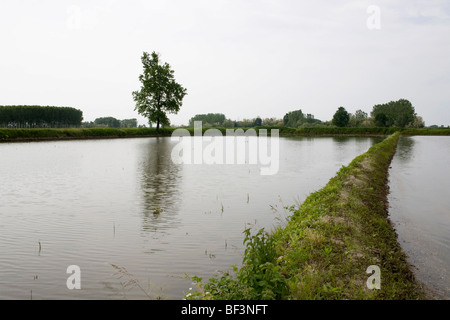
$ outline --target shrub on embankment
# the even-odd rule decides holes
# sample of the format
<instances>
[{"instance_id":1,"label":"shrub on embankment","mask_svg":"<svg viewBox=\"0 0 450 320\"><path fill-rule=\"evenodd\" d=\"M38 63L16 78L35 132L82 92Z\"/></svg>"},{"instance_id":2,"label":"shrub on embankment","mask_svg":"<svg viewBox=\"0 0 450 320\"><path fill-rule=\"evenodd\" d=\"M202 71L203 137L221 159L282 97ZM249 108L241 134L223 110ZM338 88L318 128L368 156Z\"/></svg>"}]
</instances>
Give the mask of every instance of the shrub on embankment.
<instances>
[{"instance_id":1,"label":"shrub on embankment","mask_svg":"<svg viewBox=\"0 0 450 320\"><path fill-rule=\"evenodd\" d=\"M245 230L245 239L246 249L241 268L234 267L234 272L228 272L220 277L214 277L205 283L199 277L192 277L199 289L186 294L187 299L355 299L419 299L423 297L421 287L416 281L407 263L387 214L387 179L389 165L396 148L399 133L395 133L356 158L347 166L343 166L325 187L313 193L297 208L291 207L292 214L286 226L280 226L271 233L261 230L252 235L250 229ZM366 273L368 266L377 266L380 270L380 289L370 289L367 282L371 274Z\"/></svg>"}]
</instances>

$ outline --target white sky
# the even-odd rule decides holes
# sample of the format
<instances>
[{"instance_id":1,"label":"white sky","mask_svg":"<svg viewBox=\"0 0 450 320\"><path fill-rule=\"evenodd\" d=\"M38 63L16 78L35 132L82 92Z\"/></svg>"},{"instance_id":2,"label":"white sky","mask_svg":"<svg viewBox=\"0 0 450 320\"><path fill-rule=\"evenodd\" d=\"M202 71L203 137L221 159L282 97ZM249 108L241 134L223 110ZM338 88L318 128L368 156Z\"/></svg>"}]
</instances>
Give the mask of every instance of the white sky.
<instances>
[{"instance_id":1,"label":"white sky","mask_svg":"<svg viewBox=\"0 0 450 320\"><path fill-rule=\"evenodd\" d=\"M360 109L370 114L373 105L403 98L410 100L427 124L450 125L450 0L388 0L352 1L322 0L311 1L285 0L235 0L121 1L1 0L0 5L0 105L17 105L22 104L68 106L82 109L85 121L93 121L96 117L112 116L119 119L138 118L140 123L148 123L135 112L131 92L140 88L138 77L142 70L140 58L144 51L161 53L162 62L168 62L174 70L176 80L186 88L188 93L178 114L169 116L174 125L185 124L197 113L219 112L234 120L260 116L282 118L286 112L299 109L321 120L330 120L339 106L344 106L350 113ZM370 4L380 8L380 29L369 29L366 21L372 22L376 12L368 10Z\"/></svg>"}]
</instances>

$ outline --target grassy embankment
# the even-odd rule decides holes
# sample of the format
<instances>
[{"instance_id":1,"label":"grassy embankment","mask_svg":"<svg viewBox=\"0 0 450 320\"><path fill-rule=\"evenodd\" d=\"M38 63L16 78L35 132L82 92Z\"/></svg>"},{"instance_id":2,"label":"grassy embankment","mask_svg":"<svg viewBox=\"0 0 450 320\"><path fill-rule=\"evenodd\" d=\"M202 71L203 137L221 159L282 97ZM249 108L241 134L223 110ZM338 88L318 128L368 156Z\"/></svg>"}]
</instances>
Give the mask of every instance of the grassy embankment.
<instances>
[{"instance_id":1,"label":"grassy embankment","mask_svg":"<svg viewBox=\"0 0 450 320\"><path fill-rule=\"evenodd\" d=\"M176 128L163 128L158 131L154 128L131 128L127 129L107 128L89 128L82 129L76 128L74 129L0 129L0 142L30 141L49 140L89 139L112 138L146 137L163 136L170 136ZM255 130L267 129L269 135L272 129L279 129L279 136L311 136L334 135L389 135L397 131L401 131L404 135L450 135L450 129L412 129L384 128L376 127L372 128L322 127L300 128L299 129L284 127L260 127ZM220 130L224 136L227 133L225 128L214 128ZM185 128L193 134L193 128ZM203 132L210 128L204 127ZM249 128L243 128L244 131Z\"/></svg>"},{"instance_id":2,"label":"grassy embankment","mask_svg":"<svg viewBox=\"0 0 450 320\"><path fill-rule=\"evenodd\" d=\"M269 233L262 229L255 233L245 229L245 239L246 249L241 268L233 267L234 271L209 279L206 283L196 276L192 277L199 289L186 294L187 299L362 299L387 299L391 300L424 298L423 291L415 279L406 261L406 257L398 243L396 234L387 215L387 182L388 170L400 133L396 132L355 159L347 166L343 166L325 187L313 193L297 208L291 207L292 215L285 226L281 226ZM366 282L371 275L365 272L370 265L377 265L380 269L381 289L369 289Z\"/></svg>"},{"instance_id":3,"label":"grassy embankment","mask_svg":"<svg viewBox=\"0 0 450 320\"><path fill-rule=\"evenodd\" d=\"M153 128L134 128L128 129L106 128L88 128L82 129L78 128L64 129L55 129L0 129L0 142L30 141L53 140L87 139L117 138L136 137L144 137L170 135L173 129L162 129L158 132Z\"/></svg>"}]
</instances>

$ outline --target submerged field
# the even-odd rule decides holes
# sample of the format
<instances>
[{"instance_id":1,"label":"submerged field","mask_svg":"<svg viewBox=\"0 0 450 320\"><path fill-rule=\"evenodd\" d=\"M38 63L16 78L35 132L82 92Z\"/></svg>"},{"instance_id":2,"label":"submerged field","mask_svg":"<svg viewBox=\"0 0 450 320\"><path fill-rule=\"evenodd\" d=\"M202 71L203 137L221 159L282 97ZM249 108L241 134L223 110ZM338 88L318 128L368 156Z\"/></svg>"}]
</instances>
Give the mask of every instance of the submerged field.
<instances>
[{"instance_id":1,"label":"submerged field","mask_svg":"<svg viewBox=\"0 0 450 320\"><path fill-rule=\"evenodd\" d=\"M269 233L265 230L245 229L245 252L242 267L219 278L213 278L207 281L193 276L199 287L198 291L188 293L186 298L203 299L422 299L424 294L412 274L387 216L386 200L387 190L386 180L390 161L395 151L400 132L397 132L356 158L347 166L341 168L325 187L310 194L299 207L289 206L290 216L288 224ZM98 129L0 129L0 141L34 141L45 140L115 138L155 136L170 136L174 129L163 129L158 132L152 128L129 129L102 128ZM155 188L151 182L161 166L152 165L159 162L153 158L161 152L170 152L171 148L164 144L155 144L144 139L140 157L148 158L148 162L135 161L130 164L129 169L135 168L141 177L143 170L148 180L141 181L142 196L145 200L143 205L135 210L125 207L119 212L143 212L143 221L151 220L151 224L169 215L153 216L154 208L148 207L156 201L151 197ZM393 129L377 128L373 130L357 128L317 128L309 131L284 128L280 128L280 136L325 135L372 135L385 136ZM379 267L381 280L380 289L370 289L366 283L371 275L367 271L370 266ZM166 165L170 187L175 181L180 169L168 161ZM403 134L448 134L448 130L403 130ZM247 206L255 201L253 193L256 184L251 184L248 192L243 193L243 205ZM130 190L135 190L133 175L123 175L113 181L130 179ZM92 163L85 169L72 171L87 174L81 181L87 181ZM233 211L221 202L216 205L220 213ZM297 158L289 156L285 159L297 159L289 171L288 177L293 176L293 169L299 167ZM211 212L201 212L200 222L204 225L205 217L212 217ZM78 156L69 158L80 166L86 162ZM125 173L128 168L118 161L119 169L113 172ZM131 148L124 155L135 152L128 141L124 141L122 147ZM106 199L103 188L115 184L104 184L97 191ZM220 241L220 246L230 247L230 238ZM127 200L118 202L115 206L140 202ZM216 260L209 247L204 256ZM182 237L191 236L195 232L190 230L182 233ZM210 188L220 185L225 175L220 175L220 183L210 184ZM22 146L39 148L41 144L26 144ZM112 188L110 192L124 191L121 183L120 188ZM94 197L92 208L98 207L98 199ZM57 161L50 158L42 162L45 169L48 165L48 160ZM183 218L177 214L177 208L172 215L178 219ZM201 194L205 189L203 184L196 194ZM106 170L103 162L97 172ZM85 156L95 153L96 148L87 152ZM64 203L60 212L65 213L67 209ZM335 149L328 147L318 154ZM147 152L158 148L162 149L154 153ZM199 199L203 208L205 199ZM59 161L57 165L62 166L65 161ZM43 241L45 250L50 247ZM204 173L196 176L212 176ZM165 188L161 194L169 194ZM218 194L213 197L219 202ZM114 236L117 234L114 222ZM45 196L36 201L49 198ZM337 137L328 139L342 139Z\"/></svg>"},{"instance_id":2,"label":"submerged field","mask_svg":"<svg viewBox=\"0 0 450 320\"><path fill-rule=\"evenodd\" d=\"M149 299L137 286L122 288L122 282L129 278L119 280L112 265L124 268L138 281L152 299L182 299L187 289L194 286L184 273L198 275L207 280L218 271L242 262L244 229L250 226L256 230L263 227L270 231L275 225L286 223L285 217L292 215L284 206L303 202L310 193L324 186L339 169L380 141L384 137L280 137L279 171L273 175L260 175L263 164L217 165L187 165L174 163L171 159L172 150L179 144L168 137L157 138L50 141L35 143L0 143L0 150L0 195L0 251L5 259L0 259L0 299L30 299L53 299ZM67 269L72 264L81 268L81 290L70 290L66 287Z\"/></svg>"}]
</instances>

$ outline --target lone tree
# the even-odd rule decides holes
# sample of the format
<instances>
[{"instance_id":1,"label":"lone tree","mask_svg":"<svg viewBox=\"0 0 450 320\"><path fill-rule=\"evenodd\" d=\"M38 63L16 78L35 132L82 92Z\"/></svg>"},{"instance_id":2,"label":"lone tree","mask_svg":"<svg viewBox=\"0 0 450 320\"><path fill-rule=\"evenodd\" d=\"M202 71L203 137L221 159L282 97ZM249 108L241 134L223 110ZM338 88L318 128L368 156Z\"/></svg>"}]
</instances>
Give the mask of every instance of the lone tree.
<instances>
[{"instance_id":1,"label":"lone tree","mask_svg":"<svg viewBox=\"0 0 450 320\"><path fill-rule=\"evenodd\" d=\"M344 107L340 106L334 115L332 121L333 124L339 127L344 127L348 125L350 119L350 115L349 114Z\"/></svg>"},{"instance_id":2,"label":"lone tree","mask_svg":"<svg viewBox=\"0 0 450 320\"><path fill-rule=\"evenodd\" d=\"M182 105L182 100L187 93L185 88L184 88L174 80L174 72L168 63L161 65L159 63L159 55L154 52L150 55L145 51L141 59L143 64L143 74L139 75L139 79L142 84L141 89L132 93L136 105L135 109L141 115L149 119L149 123L156 123L158 131L161 125L169 125L170 123L167 113L171 113L176 114Z\"/></svg>"}]
</instances>

